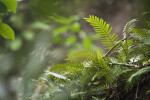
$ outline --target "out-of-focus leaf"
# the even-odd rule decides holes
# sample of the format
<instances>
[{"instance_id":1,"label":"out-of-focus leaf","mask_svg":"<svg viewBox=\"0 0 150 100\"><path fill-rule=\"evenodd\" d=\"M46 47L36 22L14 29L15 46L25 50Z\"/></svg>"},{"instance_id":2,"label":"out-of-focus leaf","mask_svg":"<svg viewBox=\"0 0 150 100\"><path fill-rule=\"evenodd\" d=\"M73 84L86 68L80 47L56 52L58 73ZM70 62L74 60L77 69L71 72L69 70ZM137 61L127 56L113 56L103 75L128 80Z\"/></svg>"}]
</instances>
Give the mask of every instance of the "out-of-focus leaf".
<instances>
[{"instance_id":1,"label":"out-of-focus leaf","mask_svg":"<svg viewBox=\"0 0 150 100\"><path fill-rule=\"evenodd\" d=\"M7 8L4 3L0 1L0 13L7 13L8 9L7 11Z\"/></svg>"},{"instance_id":2,"label":"out-of-focus leaf","mask_svg":"<svg viewBox=\"0 0 150 100\"><path fill-rule=\"evenodd\" d=\"M24 31L26 32L22 32L24 33L22 34L25 39L28 40L32 40L34 37L34 33L31 31Z\"/></svg>"},{"instance_id":3,"label":"out-of-focus leaf","mask_svg":"<svg viewBox=\"0 0 150 100\"><path fill-rule=\"evenodd\" d=\"M71 29L73 32L79 32L80 30L80 24L76 22L72 24Z\"/></svg>"},{"instance_id":4,"label":"out-of-focus leaf","mask_svg":"<svg viewBox=\"0 0 150 100\"><path fill-rule=\"evenodd\" d=\"M51 17L51 19L58 23L63 24L69 24L74 20L72 18L68 18L60 16L56 16L58 17Z\"/></svg>"},{"instance_id":5,"label":"out-of-focus leaf","mask_svg":"<svg viewBox=\"0 0 150 100\"><path fill-rule=\"evenodd\" d=\"M14 32L12 28L8 25L3 23L0 23L0 35L7 39L11 39L14 40L15 38Z\"/></svg>"},{"instance_id":6,"label":"out-of-focus leaf","mask_svg":"<svg viewBox=\"0 0 150 100\"><path fill-rule=\"evenodd\" d=\"M101 100L99 98L92 96L92 100Z\"/></svg>"},{"instance_id":7,"label":"out-of-focus leaf","mask_svg":"<svg viewBox=\"0 0 150 100\"><path fill-rule=\"evenodd\" d=\"M91 46L92 50L96 50L100 52L102 55L103 51L100 47L96 46L98 45L91 44Z\"/></svg>"},{"instance_id":8,"label":"out-of-focus leaf","mask_svg":"<svg viewBox=\"0 0 150 100\"><path fill-rule=\"evenodd\" d=\"M58 44L62 44L63 42L63 38L59 37L55 37L53 40L54 43Z\"/></svg>"},{"instance_id":9,"label":"out-of-focus leaf","mask_svg":"<svg viewBox=\"0 0 150 100\"><path fill-rule=\"evenodd\" d=\"M16 14L18 15L11 16L10 21L13 27L14 26L16 27L14 28L21 29L22 29L24 25L24 24L23 20L24 16L23 14Z\"/></svg>"},{"instance_id":10,"label":"out-of-focus leaf","mask_svg":"<svg viewBox=\"0 0 150 100\"><path fill-rule=\"evenodd\" d=\"M31 7L34 9L32 9L35 14L36 12L37 17L43 18L46 19L44 18L49 18L49 17L59 13L60 9L61 11L60 6L60 0L30 0L31 2Z\"/></svg>"},{"instance_id":11,"label":"out-of-focus leaf","mask_svg":"<svg viewBox=\"0 0 150 100\"><path fill-rule=\"evenodd\" d=\"M47 24L40 22L34 22L31 27L35 29L48 30L50 30L50 26Z\"/></svg>"},{"instance_id":12,"label":"out-of-focus leaf","mask_svg":"<svg viewBox=\"0 0 150 100\"><path fill-rule=\"evenodd\" d=\"M75 36L70 36L70 38L69 36L65 42L65 45L68 46L69 46L75 43L77 39Z\"/></svg>"},{"instance_id":13,"label":"out-of-focus leaf","mask_svg":"<svg viewBox=\"0 0 150 100\"><path fill-rule=\"evenodd\" d=\"M15 14L16 12L17 3L16 0L0 0L0 1L4 3L9 11L13 11Z\"/></svg>"},{"instance_id":14,"label":"out-of-focus leaf","mask_svg":"<svg viewBox=\"0 0 150 100\"><path fill-rule=\"evenodd\" d=\"M91 48L91 43L92 45L90 38L86 36L83 41L84 48L88 50Z\"/></svg>"},{"instance_id":15,"label":"out-of-focus leaf","mask_svg":"<svg viewBox=\"0 0 150 100\"><path fill-rule=\"evenodd\" d=\"M150 21L146 21L147 24L150 28Z\"/></svg>"},{"instance_id":16,"label":"out-of-focus leaf","mask_svg":"<svg viewBox=\"0 0 150 100\"><path fill-rule=\"evenodd\" d=\"M143 41L143 43L149 45L150 43L149 39L150 41L150 37L145 37Z\"/></svg>"},{"instance_id":17,"label":"out-of-focus leaf","mask_svg":"<svg viewBox=\"0 0 150 100\"><path fill-rule=\"evenodd\" d=\"M54 37L59 35L62 34L62 33L67 31L68 29L69 31L69 26L63 26L61 27L60 27L56 29L53 31L53 35Z\"/></svg>"},{"instance_id":18,"label":"out-of-focus leaf","mask_svg":"<svg viewBox=\"0 0 150 100\"><path fill-rule=\"evenodd\" d=\"M71 98L72 100L76 100L79 99L80 96L85 94L85 92L79 92L71 94Z\"/></svg>"},{"instance_id":19,"label":"out-of-focus leaf","mask_svg":"<svg viewBox=\"0 0 150 100\"><path fill-rule=\"evenodd\" d=\"M146 93L146 94L150 94L150 90L149 89Z\"/></svg>"},{"instance_id":20,"label":"out-of-focus leaf","mask_svg":"<svg viewBox=\"0 0 150 100\"><path fill-rule=\"evenodd\" d=\"M22 40L20 38L16 38L15 40L10 43L10 46L11 50L15 51L19 50L22 45Z\"/></svg>"}]
</instances>

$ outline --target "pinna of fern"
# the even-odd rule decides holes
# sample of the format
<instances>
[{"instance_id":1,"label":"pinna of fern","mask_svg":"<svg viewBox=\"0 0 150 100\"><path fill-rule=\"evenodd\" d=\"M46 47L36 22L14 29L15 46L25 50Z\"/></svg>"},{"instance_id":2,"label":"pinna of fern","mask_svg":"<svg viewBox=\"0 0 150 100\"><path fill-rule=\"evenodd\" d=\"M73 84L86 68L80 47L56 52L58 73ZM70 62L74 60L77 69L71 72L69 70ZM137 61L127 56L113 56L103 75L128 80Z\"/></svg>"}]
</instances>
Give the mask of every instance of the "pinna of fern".
<instances>
[{"instance_id":1,"label":"pinna of fern","mask_svg":"<svg viewBox=\"0 0 150 100\"><path fill-rule=\"evenodd\" d=\"M89 18L84 18L86 21L90 23L90 25L92 25L96 33L99 35L103 45L107 48L104 49L110 49L115 46L115 45L118 40L118 35L115 34L117 33L115 33L111 35L110 33L112 29L112 27L109 27L109 23L108 25L107 23L102 20L104 19L99 19L97 16L91 15L90 14Z\"/></svg>"}]
</instances>

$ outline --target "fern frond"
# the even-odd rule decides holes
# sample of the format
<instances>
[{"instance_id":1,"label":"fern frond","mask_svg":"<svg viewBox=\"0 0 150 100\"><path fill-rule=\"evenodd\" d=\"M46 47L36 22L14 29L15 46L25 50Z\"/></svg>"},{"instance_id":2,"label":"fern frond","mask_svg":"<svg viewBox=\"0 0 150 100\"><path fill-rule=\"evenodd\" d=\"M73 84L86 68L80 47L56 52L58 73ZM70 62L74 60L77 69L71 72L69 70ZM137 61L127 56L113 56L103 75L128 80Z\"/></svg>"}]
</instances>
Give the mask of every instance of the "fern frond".
<instances>
[{"instance_id":1,"label":"fern frond","mask_svg":"<svg viewBox=\"0 0 150 100\"><path fill-rule=\"evenodd\" d=\"M128 62L129 60L129 54L130 48L133 44L132 40L133 41L132 39L129 39L130 34L128 33L131 33L132 28L135 26L135 22L138 20L135 19L133 19L127 23L124 27L123 33L124 39L122 40L125 40L121 43L121 47L123 48L120 48L119 53L123 59L125 59L124 63L125 62Z\"/></svg>"},{"instance_id":2,"label":"fern frond","mask_svg":"<svg viewBox=\"0 0 150 100\"><path fill-rule=\"evenodd\" d=\"M103 58L100 52L98 51L78 51L73 53L67 56L69 57L66 59L68 62L68 63L75 62L80 62L87 61L85 62L91 61L93 62L91 63L96 64L93 66L97 66L97 65L102 68L107 68L108 67Z\"/></svg>"},{"instance_id":3,"label":"fern frond","mask_svg":"<svg viewBox=\"0 0 150 100\"><path fill-rule=\"evenodd\" d=\"M98 63L100 67L100 68L107 69L108 69L108 67L102 56L99 52L97 52L98 62Z\"/></svg>"},{"instance_id":4,"label":"fern frond","mask_svg":"<svg viewBox=\"0 0 150 100\"><path fill-rule=\"evenodd\" d=\"M104 49L110 49L115 45L118 40L118 35L115 34L117 33L115 33L111 35L110 33L112 29L112 26L110 29L109 24L105 24L107 23L102 20L104 19L99 19L97 16L91 15L90 14L89 18L84 18L86 21L90 23L90 25L92 25L95 31L100 37L103 45L107 47Z\"/></svg>"},{"instance_id":5,"label":"fern frond","mask_svg":"<svg viewBox=\"0 0 150 100\"><path fill-rule=\"evenodd\" d=\"M78 51L73 53L67 56L69 57L68 58L64 60L71 61L90 61L96 59L97 59L97 52L95 51L91 51L85 50L87 51Z\"/></svg>"},{"instance_id":6,"label":"fern frond","mask_svg":"<svg viewBox=\"0 0 150 100\"><path fill-rule=\"evenodd\" d=\"M70 79L66 79L68 78L64 76L57 73L52 72L48 71L45 71L45 75L49 77L52 76L53 76L60 79L68 80Z\"/></svg>"},{"instance_id":7,"label":"fern frond","mask_svg":"<svg viewBox=\"0 0 150 100\"><path fill-rule=\"evenodd\" d=\"M150 30L148 29L132 29L132 33L133 32L132 36L138 43L142 43L148 45L150 44L149 40L150 38Z\"/></svg>"},{"instance_id":8,"label":"fern frond","mask_svg":"<svg viewBox=\"0 0 150 100\"><path fill-rule=\"evenodd\" d=\"M97 68L94 66L93 66L89 68L88 69L83 75L81 79L81 83L80 81L81 85L82 86L89 84L90 81L91 83L92 79L97 71Z\"/></svg>"},{"instance_id":9,"label":"fern frond","mask_svg":"<svg viewBox=\"0 0 150 100\"><path fill-rule=\"evenodd\" d=\"M88 68L84 67L83 63L82 63L78 61L76 62L68 62L64 64L58 64L50 69L52 70L50 71L54 72L67 75L71 75L69 76L73 75L72 79L73 78L78 77L78 76L83 74L81 73Z\"/></svg>"},{"instance_id":10,"label":"fern frond","mask_svg":"<svg viewBox=\"0 0 150 100\"><path fill-rule=\"evenodd\" d=\"M137 20L138 19L133 19L129 21L124 27L123 31L124 39L128 40L127 39L129 38L129 34L132 30L133 27L134 29L135 23Z\"/></svg>"},{"instance_id":11,"label":"fern frond","mask_svg":"<svg viewBox=\"0 0 150 100\"><path fill-rule=\"evenodd\" d=\"M128 90L132 89L133 86L140 80L141 76L149 72L150 72L150 67L146 67L144 68L143 68L137 71L130 76L127 81L126 86L127 91Z\"/></svg>"}]
</instances>

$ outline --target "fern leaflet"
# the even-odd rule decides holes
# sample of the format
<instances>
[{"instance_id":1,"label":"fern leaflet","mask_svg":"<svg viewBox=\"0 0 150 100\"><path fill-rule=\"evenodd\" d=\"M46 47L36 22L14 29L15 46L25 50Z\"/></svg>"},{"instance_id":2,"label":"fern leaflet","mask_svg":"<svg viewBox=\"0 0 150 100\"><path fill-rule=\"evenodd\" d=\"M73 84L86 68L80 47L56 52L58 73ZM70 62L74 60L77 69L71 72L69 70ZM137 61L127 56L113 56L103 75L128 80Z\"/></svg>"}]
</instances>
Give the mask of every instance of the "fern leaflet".
<instances>
[{"instance_id":1,"label":"fern leaflet","mask_svg":"<svg viewBox=\"0 0 150 100\"><path fill-rule=\"evenodd\" d=\"M115 46L115 45L118 40L118 35L115 34L117 33L115 33L111 35L110 33L112 29L112 28L113 27L109 28L109 24L105 24L107 23L102 20L104 19L99 19L97 16L91 15L90 14L89 18L83 18L87 20L86 21L90 23L90 25L92 25L95 31L100 37L103 45L107 47L104 49L110 49Z\"/></svg>"}]
</instances>

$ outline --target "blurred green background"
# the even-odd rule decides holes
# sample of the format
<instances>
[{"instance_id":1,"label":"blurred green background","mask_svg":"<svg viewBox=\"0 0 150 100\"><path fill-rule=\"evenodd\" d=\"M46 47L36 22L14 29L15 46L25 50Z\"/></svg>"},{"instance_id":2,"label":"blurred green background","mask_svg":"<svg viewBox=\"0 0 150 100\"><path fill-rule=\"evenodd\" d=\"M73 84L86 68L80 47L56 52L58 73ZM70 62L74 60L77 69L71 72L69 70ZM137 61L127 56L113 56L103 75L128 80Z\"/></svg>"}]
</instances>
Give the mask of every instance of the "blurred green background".
<instances>
[{"instance_id":1,"label":"blurred green background","mask_svg":"<svg viewBox=\"0 0 150 100\"><path fill-rule=\"evenodd\" d=\"M94 15L98 16L102 18L113 27L112 33L117 33L122 38L122 33L123 27L127 22L133 18L139 18L143 12L150 12L150 6L149 8L150 0L17 0L18 5L16 14L11 13L8 15L3 16L3 22L7 23L14 29L15 33L15 41L7 40L0 36L0 100L18 100L31 99L29 98L34 92L34 80L32 79L37 79L42 72L50 67L59 63L64 62L64 60L69 53L79 50L98 50L102 52L106 52L101 45L99 38L98 38L91 27L87 24L83 18L87 17L90 15Z\"/></svg>"}]
</instances>

